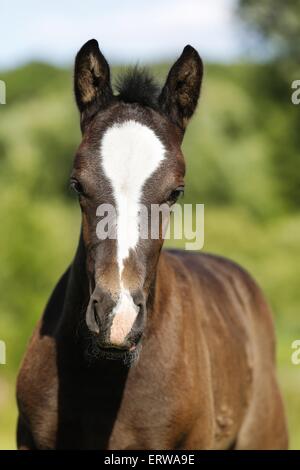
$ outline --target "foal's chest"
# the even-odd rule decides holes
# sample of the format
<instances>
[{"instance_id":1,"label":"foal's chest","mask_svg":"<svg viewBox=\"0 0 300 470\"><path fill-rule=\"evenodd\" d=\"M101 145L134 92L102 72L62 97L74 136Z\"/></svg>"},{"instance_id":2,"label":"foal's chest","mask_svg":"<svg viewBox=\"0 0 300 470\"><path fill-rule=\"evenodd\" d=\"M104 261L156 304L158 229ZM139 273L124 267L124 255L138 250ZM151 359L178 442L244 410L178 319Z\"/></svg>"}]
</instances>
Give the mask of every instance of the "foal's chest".
<instances>
[{"instance_id":1,"label":"foal's chest","mask_svg":"<svg viewBox=\"0 0 300 470\"><path fill-rule=\"evenodd\" d=\"M174 386L170 387L170 380L159 380L155 377L145 378L133 370L128 375L128 368L126 374L113 377L114 366L110 361L111 370L109 375L101 374L97 377L95 372L79 374L65 371L63 375L63 382L59 381L56 392L56 402L48 401L42 409L36 411L37 416L43 416L44 426L38 418L35 423L35 433L40 447L67 449L137 449L174 448L187 430L190 421L190 417L187 409L187 401L180 398L179 387Z\"/></svg>"}]
</instances>

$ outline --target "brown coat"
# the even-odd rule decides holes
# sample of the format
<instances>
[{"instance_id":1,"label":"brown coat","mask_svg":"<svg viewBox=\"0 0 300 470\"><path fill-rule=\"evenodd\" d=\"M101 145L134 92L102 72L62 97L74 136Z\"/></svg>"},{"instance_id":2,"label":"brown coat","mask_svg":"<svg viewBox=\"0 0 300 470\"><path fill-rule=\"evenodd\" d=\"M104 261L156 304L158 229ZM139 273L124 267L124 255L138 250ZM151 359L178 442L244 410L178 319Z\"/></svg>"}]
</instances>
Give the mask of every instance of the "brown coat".
<instances>
[{"instance_id":1,"label":"brown coat","mask_svg":"<svg viewBox=\"0 0 300 470\"><path fill-rule=\"evenodd\" d=\"M268 307L258 287L246 272L230 261L212 255L164 251L159 259L153 310L148 315L148 321L141 354L137 364L130 368L117 362L103 360L89 366L83 362L76 349L74 339L61 330L64 314L70 306L63 303L72 287L80 294L80 286L71 286L76 280L74 267L64 275L54 292L45 313L32 338L18 378L18 401L20 410L18 441L18 448L97 448L120 449L281 449L287 447L287 433L281 397L276 380L274 360L275 354L273 325Z\"/></svg>"}]
</instances>

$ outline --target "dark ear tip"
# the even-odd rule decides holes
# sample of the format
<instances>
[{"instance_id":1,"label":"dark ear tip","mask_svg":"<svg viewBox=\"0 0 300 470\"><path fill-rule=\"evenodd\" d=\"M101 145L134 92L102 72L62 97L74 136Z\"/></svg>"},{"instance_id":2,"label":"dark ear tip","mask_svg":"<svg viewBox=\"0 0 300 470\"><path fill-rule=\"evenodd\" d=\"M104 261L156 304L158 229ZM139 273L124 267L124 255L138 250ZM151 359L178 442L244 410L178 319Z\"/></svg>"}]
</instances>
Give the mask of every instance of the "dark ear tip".
<instances>
[{"instance_id":1,"label":"dark ear tip","mask_svg":"<svg viewBox=\"0 0 300 470\"><path fill-rule=\"evenodd\" d=\"M78 54L87 53L85 52L92 51L97 51L99 50L99 46L97 40L95 39L91 39L85 43L80 49Z\"/></svg>"},{"instance_id":2,"label":"dark ear tip","mask_svg":"<svg viewBox=\"0 0 300 470\"><path fill-rule=\"evenodd\" d=\"M197 52L195 48L194 48L189 44L185 46L183 52L187 53L196 52Z\"/></svg>"},{"instance_id":3,"label":"dark ear tip","mask_svg":"<svg viewBox=\"0 0 300 470\"><path fill-rule=\"evenodd\" d=\"M97 40L93 38L86 42L84 46L91 47L100 47L98 46L98 42Z\"/></svg>"},{"instance_id":4,"label":"dark ear tip","mask_svg":"<svg viewBox=\"0 0 300 470\"><path fill-rule=\"evenodd\" d=\"M190 45L186 45L183 50L183 51L182 55L186 56L190 56L195 58L197 60L201 62L202 62L201 58L198 52L195 48Z\"/></svg>"}]
</instances>

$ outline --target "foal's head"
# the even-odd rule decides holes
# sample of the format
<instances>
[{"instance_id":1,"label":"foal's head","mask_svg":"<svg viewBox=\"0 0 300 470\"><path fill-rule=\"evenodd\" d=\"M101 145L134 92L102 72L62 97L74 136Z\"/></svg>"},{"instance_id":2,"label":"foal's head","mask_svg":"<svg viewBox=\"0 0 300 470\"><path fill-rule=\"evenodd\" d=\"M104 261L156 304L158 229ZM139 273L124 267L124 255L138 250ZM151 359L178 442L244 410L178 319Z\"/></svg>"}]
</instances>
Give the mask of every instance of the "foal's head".
<instances>
[{"instance_id":1,"label":"foal's head","mask_svg":"<svg viewBox=\"0 0 300 470\"><path fill-rule=\"evenodd\" d=\"M98 349L105 355L115 358L134 355L143 333L159 256L163 241L161 236L157 239L142 239L139 230L139 212L141 204L148 209L153 204L173 204L183 190L185 168L183 156L180 147L186 126L195 109L199 95L202 76L202 62L197 52L190 46L186 46L181 56L171 68L164 86L161 91L149 75L136 69L126 74L117 86L118 95L113 94L110 78L110 68L94 39L84 45L77 55L75 65L75 93L78 106L83 137L76 155L71 176L71 185L78 194L82 213L82 236L86 253L86 267L90 290L90 298L86 313L86 323L95 340ZM104 204L109 204L116 209L114 236L101 239L97 233L99 215Z\"/></svg>"}]
</instances>

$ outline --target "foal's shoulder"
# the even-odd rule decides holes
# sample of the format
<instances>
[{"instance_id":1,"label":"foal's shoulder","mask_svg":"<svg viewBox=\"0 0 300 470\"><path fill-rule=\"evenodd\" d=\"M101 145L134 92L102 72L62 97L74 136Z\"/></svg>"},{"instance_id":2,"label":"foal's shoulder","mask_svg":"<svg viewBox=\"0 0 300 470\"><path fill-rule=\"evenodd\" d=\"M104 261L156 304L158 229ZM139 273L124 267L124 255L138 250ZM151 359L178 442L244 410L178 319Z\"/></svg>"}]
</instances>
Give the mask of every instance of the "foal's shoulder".
<instances>
[{"instance_id":1,"label":"foal's shoulder","mask_svg":"<svg viewBox=\"0 0 300 470\"><path fill-rule=\"evenodd\" d=\"M235 262L222 256L201 252L193 252L178 250L166 250L165 252L167 263L173 265L173 269L185 271L184 278L191 280L199 288L199 292L207 299L219 299L223 312L225 309L225 304L230 304L229 312L234 305L236 312L241 312L241 306L245 307L244 310L251 306L251 311L255 318L259 318L259 322L263 319L269 334L273 334L273 322L269 306L260 287L248 271Z\"/></svg>"},{"instance_id":2,"label":"foal's shoulder","mask_svg":"<svg viewBox=\"0 0 300 470\"><path fill-rule=\"evenodd\" d=\"M57 367L56 360L57 354L55 336L55 330L63 309L69 276L70 269L67 269L65 273L61 276L52 293L42 316L38 322L30 340L19 371L17 381L17 397L20 414L26 421L37 419L41 423L40 414L45 403L54 402L53 396L56 396L57 388Z\"/></svg>"},{"instance_id":3,"label":"foal's shoulder","mask_svg":"<svg viewBox=\"0 0 300 470\"><path fill-rule=\"evenodd\" d=\"M249 272L237 263L225 257L218 255L204 252L190 251L174 249L164 250L164 253L171 263L178 263L190 272L200 278L211 279L232 281L238 279L247 284L248 288L255 289L258 287Z\"/></svg>"}]
</instances>

